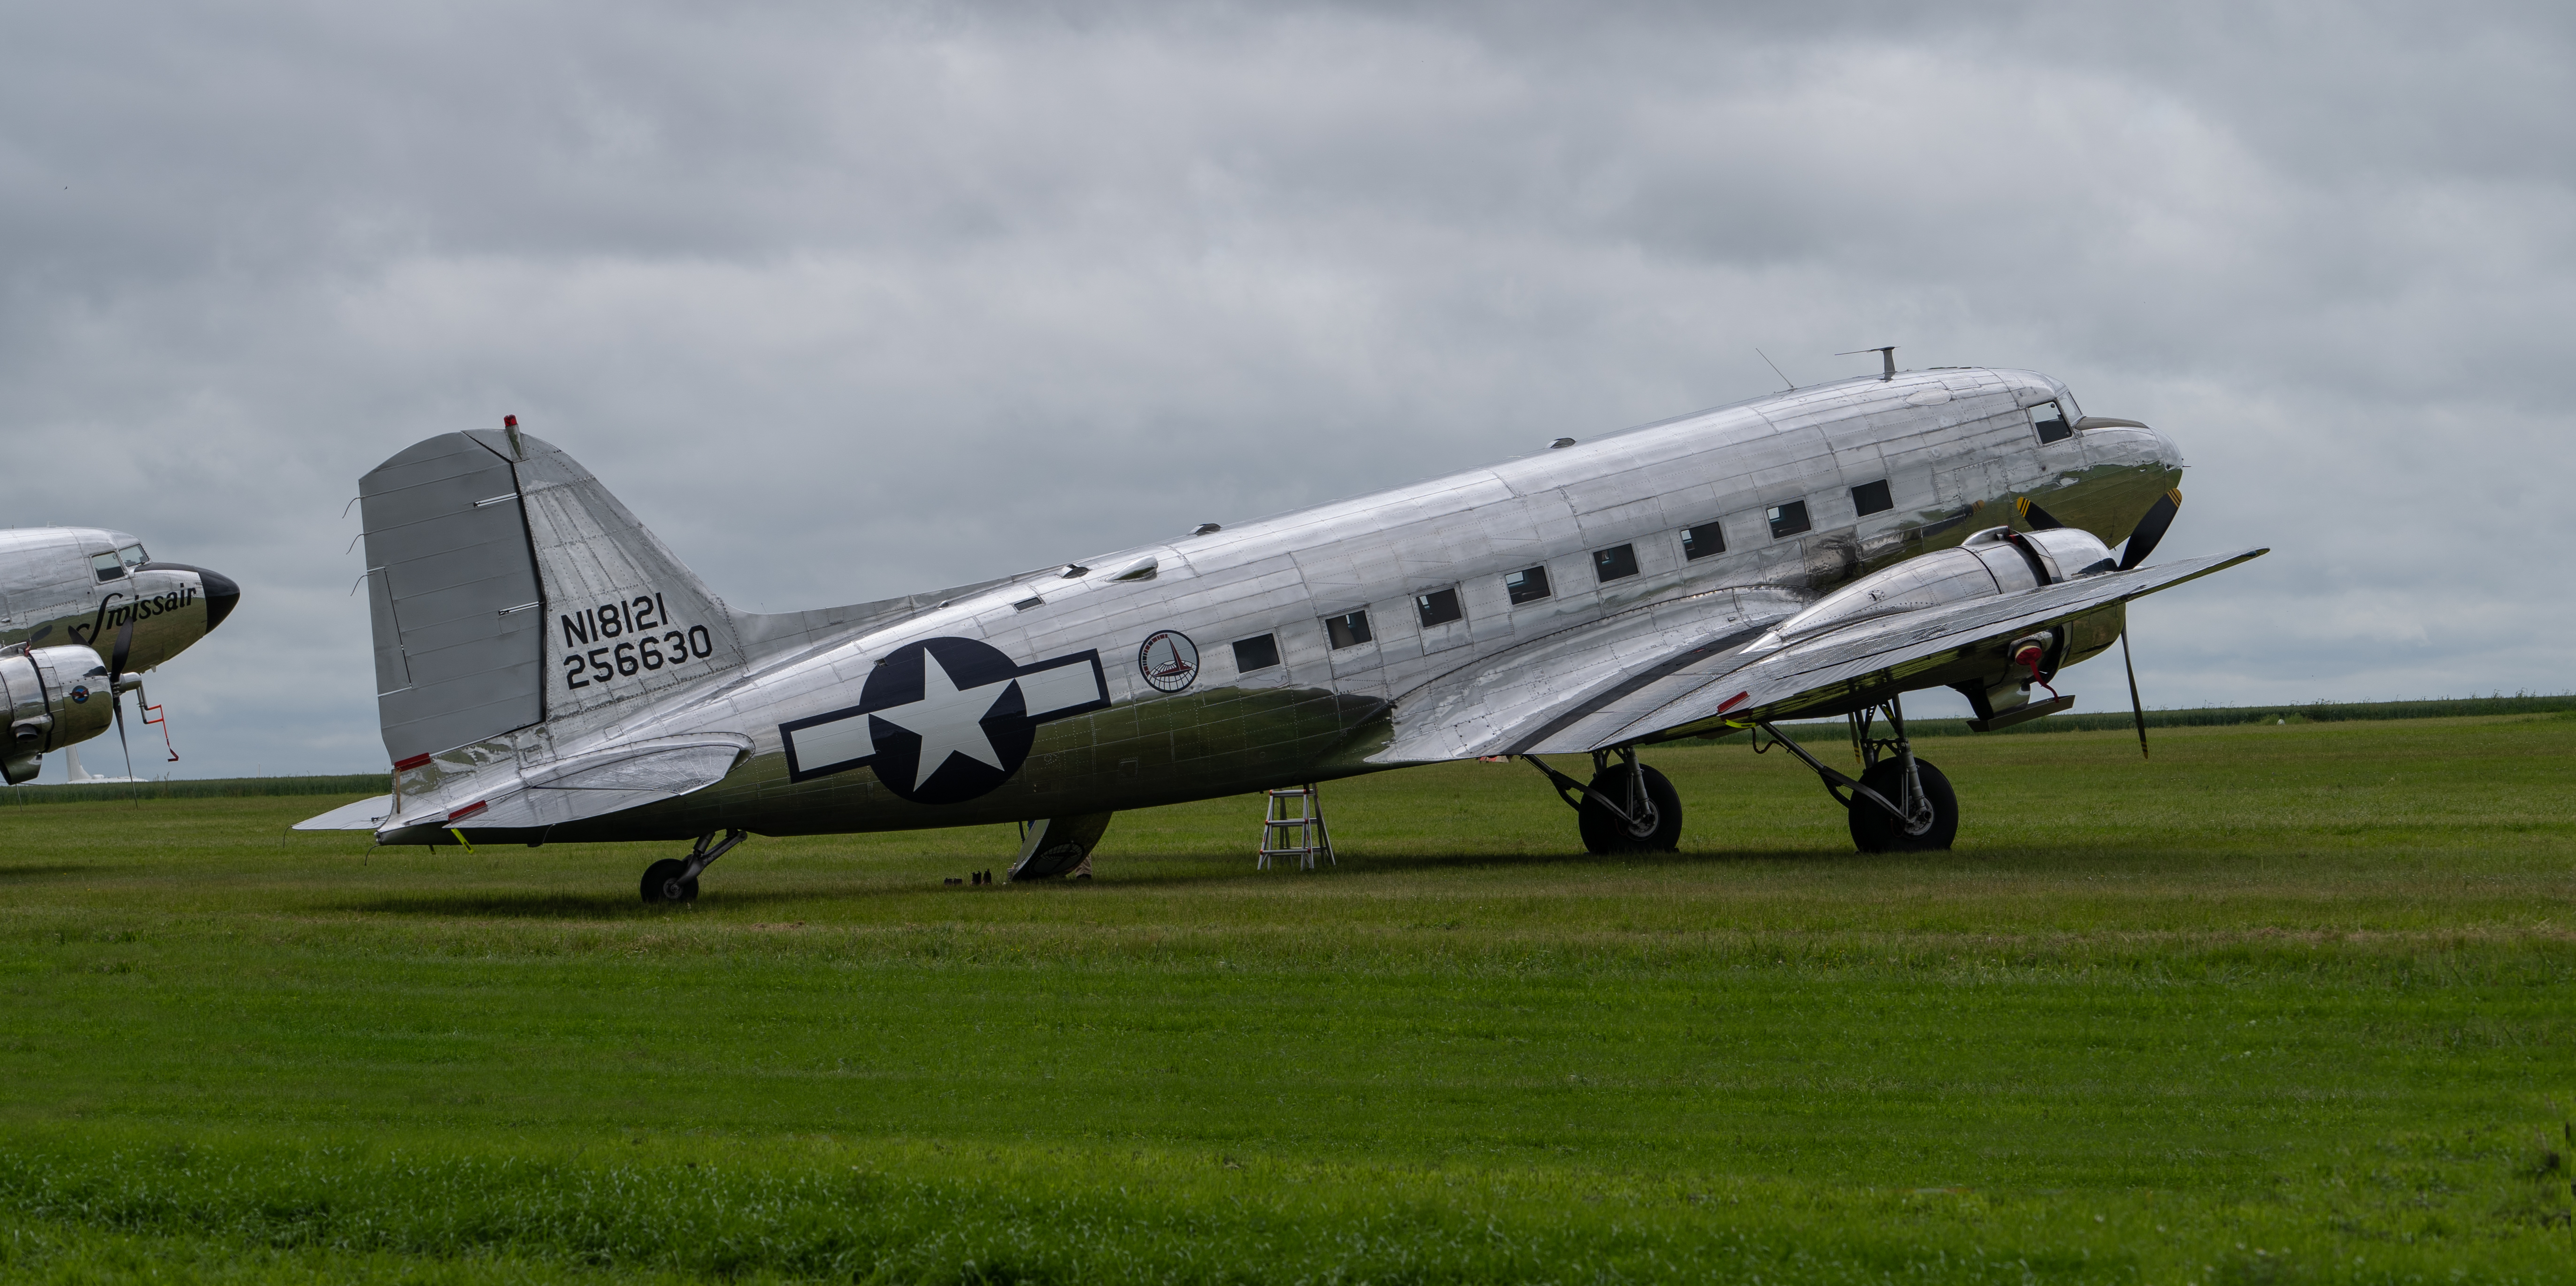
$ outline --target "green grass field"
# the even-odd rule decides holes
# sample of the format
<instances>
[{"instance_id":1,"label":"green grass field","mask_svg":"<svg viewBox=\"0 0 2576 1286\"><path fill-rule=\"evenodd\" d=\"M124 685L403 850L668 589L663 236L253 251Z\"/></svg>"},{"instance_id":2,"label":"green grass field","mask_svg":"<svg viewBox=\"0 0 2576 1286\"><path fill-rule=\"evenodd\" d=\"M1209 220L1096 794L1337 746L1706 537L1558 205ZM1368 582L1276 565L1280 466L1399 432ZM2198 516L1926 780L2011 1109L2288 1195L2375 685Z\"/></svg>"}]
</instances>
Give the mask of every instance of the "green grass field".
<instances>
[{"instance_id":1,"label":"green grass field","mask_svg":"<svg viewBox=\"0 0 2576 1286\"><path fill-rule=\"evenodd\" d=\"M2568 1124L2576 1107L2576 715L2166 729L2145 765L2125 730L1928 742L1965 802L1956 852L1863 858L1810 773L1738 743L1651 752L1691 808L1681 855L1613 861L1579 855L1571 815L1526 765L1463 764L1328 785L1340 868L1255 872L1253 799L1121 815L1087 885L945 887L941 878L1008 864L1007 828L750 843L711 870L695 908L645 908L634 881L660 847L367 849L362 836L289 834L325 796L40 804L0 812L0 1271L11 1280L472 1281L813 1278L866 1281L2576 1281Z\"/></svg>"}]
</instances>

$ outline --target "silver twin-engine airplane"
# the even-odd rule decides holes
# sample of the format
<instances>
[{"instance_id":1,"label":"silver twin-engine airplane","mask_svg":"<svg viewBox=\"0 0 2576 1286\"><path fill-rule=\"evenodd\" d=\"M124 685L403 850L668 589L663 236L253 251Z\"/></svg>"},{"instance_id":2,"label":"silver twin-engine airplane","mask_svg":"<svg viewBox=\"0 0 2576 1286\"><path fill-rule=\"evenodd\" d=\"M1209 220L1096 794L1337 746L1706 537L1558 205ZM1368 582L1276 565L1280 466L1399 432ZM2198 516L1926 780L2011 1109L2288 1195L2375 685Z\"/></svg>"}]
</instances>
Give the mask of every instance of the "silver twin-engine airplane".
<instances>
[{"instance_id":1,"label":"silver twin-engine airplane","mask_svg":"<svg viewBox=\"0 0 2576 1286\"><path fill-rule=\"evenodd\" d=\"M1592 852L1673 849L1681 802L1637 747L1804 717L1847 715L1867 766L1856 780L1781 741L1823 777L1863 850L1947 848L1959 821L1950 786L1905 738L1900 693L1957 688L1987 729L2067 708L2073 698L2031 691L2121 637L2127 601L2260 555L2262 550L2141 567L2179 506L2180 453L2136 421L2084 417L2064 384L2037 373L1966 367L1897 373L1890 353L1884 375L1797 389L1346 501L936 593L790 614L745 614L718 599L578 463L516 427L436 436L400 452L361 480L380 707L394 792L302 824L374 831L379 843L695 840L689 855L653 863L641 886L648 902L693 899L701 870L754 831L774 836L1028 822L1012 879L1061 875L1085 862L1114 812L1471 757L1526 756L1570 805ZM1591 757L1584 781L1548 765L1549 754Z\"/></svg>"},{"instance_id":2,"label":"silver twin-engine airplane","mask_svg":"<svg viewBox=\"0 0 2576 1286\"><path fill-rule=\"evenodd\" d=\"M56 527L0 530L0 702L7 706L10 739L0 754L0 778L15 786L39 775L43 754L95 737L121 717L121 696L140 685L140 674L168 660L220 625L238 602L239 588L230 578L202 568L150 560L137 537L105 529Z\"/></svg>"}]
</instances>

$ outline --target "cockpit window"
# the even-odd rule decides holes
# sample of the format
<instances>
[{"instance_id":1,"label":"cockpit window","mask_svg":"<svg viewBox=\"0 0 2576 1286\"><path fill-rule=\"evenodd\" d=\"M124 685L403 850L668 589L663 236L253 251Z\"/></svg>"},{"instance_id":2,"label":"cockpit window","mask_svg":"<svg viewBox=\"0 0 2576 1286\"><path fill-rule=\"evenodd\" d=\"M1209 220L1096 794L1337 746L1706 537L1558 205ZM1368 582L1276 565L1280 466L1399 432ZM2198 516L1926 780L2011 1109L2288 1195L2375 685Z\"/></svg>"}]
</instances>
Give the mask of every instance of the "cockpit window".
<instances>
[{"instance_id":1,"label":"cockpit window","mask_svg":"<svg viewBox=\"0 0 2576 1286\"><path fill-rule=\"evenodd\" d=\"M126 566L118 554L112 552L93 556L92 563L96 578L100 582L110 581L124 577L127 573Z\"/></svg>"},{"instance_id":2,"label":"cockpit window","mask_svg":"<svg viewBox=\"0 0 2576 1286\"><path fill-rule=\"evenodd\" d=\"M2072 436L2074 430L2056 400L2032 406L2029 411L2040 442L2044 444L2060 441Z\"/></svg>"},{"instance_id":3,"label":"cockpit window","mask_svg":"<svg viewBox=\"0 0 2576 1286\"><path fill-rule=\"evenodd\" d=\"M149 560L143 546L137 543L122 547L118 551L118 555L129 568L138 568Z\"/></svg>"}]
</instances>

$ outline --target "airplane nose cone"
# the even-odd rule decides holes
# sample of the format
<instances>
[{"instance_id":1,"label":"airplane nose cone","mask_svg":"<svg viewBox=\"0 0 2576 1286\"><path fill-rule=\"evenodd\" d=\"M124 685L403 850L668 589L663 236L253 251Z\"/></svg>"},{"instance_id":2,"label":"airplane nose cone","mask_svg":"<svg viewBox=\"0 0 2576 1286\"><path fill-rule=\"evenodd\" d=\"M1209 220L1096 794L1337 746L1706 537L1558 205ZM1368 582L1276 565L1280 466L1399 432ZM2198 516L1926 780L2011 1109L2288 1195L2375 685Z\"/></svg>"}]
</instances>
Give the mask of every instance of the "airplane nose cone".
<instances>
[{"instance_id":1,"label":"airplane nose cone","mask_svg":"<svg viewBox=\"0 0 2576 1286\"><path fill-rule=\"evenodd\" d=\"M222 623L237 604L241 592L236 582L216 572L198 569L206 598L206 629L210 632Z\"/></svg>"},{"instance_id":2,"label":"airplane nose cone","mask_svg":"<svg viewBox=\"0 0 2576 1286\"><path fill-rule=\"evenodd\" d=\"M2152 465L2178 471L2185 467L2183 454L2173 440L2155 429L2134 421L2118 421L2111 425L2088 430L2089 439L2098 454L2124 462Z\"/></svg>"},{"instance_id":3,"label":"airplane nose cone","mask_svg":"<svg viewBox=\"0 0 2576 1286\"><path fill-rule=\"evenodd\" d=\"M2185 467L2183 455L2178 446L2173 440L2160 432L2150 429L2145 431L2152 443L2150 450L2155 459L2170 469L2179 470Z\"/></svg>"}]
</instances>

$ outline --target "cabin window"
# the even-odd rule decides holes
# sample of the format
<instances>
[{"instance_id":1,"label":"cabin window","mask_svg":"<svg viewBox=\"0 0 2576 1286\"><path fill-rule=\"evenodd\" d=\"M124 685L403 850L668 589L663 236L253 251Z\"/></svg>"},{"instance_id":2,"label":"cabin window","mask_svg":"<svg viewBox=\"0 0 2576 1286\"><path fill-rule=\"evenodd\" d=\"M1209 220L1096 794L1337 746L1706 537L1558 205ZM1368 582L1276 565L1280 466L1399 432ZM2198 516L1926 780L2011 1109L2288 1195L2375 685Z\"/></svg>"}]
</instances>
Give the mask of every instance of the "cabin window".
<instances>
[{"instance_id":1,"label":"cabin window","mask_svg":"<svg viewBox=\"0 0 2576 1286\"><path fill-rule=\"evenodd\" d=\"M1420 624L1426 628L1460 620L1463 615L1458 589L1445 588L1415 597Z\"/></svg>"},{"instance_id":2,"label":"cabin window","mask_svg":"<svg viewBox=\"0 0 2576 1286\"><path fill-rule=\"evenodd\" d=\"M1888 480L1879 480L1851 488L1851 495L1856 513L1862 517L1894 508Z\"/></svg>"},{"instance_id":3,"label":"cabin window","mask_svg":"<svg viewBox=\"0 0 2576 1286\"><path fill-rule=\"evenodd\" d=\"M1371 642L1372 636L1366 611L1362 610L1326 619L1325 623L1331 648L1339 650Z\"/></svg>"},{"instance_id":4,"label":"cabin window","mask_svg":"<svg viewBox=\"0 0 2576 1286\"><path fill-rule=\"evenodd\" d=\"M2060 441L2072 436L2074 431L2057 402L2050 401L2028 408L2040 443L2044 444Z\"/></svg>"},{"instance_id":5,"label":"cabin window","mask_svg":"<svg viewBox=\"0 0 2576 1286\"><path fill-rule=\"evenodd\" d=\"M1510 603L1516 605L1548 598L1551 592L1545 567L1541 565L1510 573L1504 578Z\"/></svg>"},{"instance_id":6,"label":"cabin window","mask_svg":"<svg viewBox=\"0 0 2576 1286\"><path fill-rule=\"evenodd\" d=\"M1692 560L1725 552L1726 548L1722 526L1715 521L1683 529L1681 534L1683 550L1687 559Z\"/></svg>"},{"instance_id":7,"label":"cabin window","mask_svg":"<svg viewBox=\"0 0 2576 1286\"><path fill-rule=\"evenodd\" d=\"M124 577L127 573L126 565L116 553L111 552L93 556L92 563L97 581L104 582Z\"/></svg>"},{"instance_id":8,"label":"cabin window","mask_svg":"<svg viewBox=\"0 0 2576 1286\"><path fill-rule=\"evenodd\" d=\"M1770 508L1767 513L1771 535L1776 539L1809 531L1811 526L1805 502L1801 500Z\"/></svg>"},{"instance_id":9,"label":"cabin window","mask_svg":"<svg viewBox=\"0 0 2576 1286\"><path fill-rule=\"evenodd\" d=\"M1625 544L1616 547L1595 551L1591 556L1597 580L1604 583L1636 575L1639 569L1633 545Z\"/></svg>"},{"instance_id":10,"label":"cabin window","mask_svg":"<svg viewBox=\"0 0 2576 1286\"><path fill-rule=\"evenodd\" d=\"M1248 673L1276 666L1281 660L1275 636L1270 633L1236 641L1232 645L1238 673Z\"/></svg>"}]
</instances>

